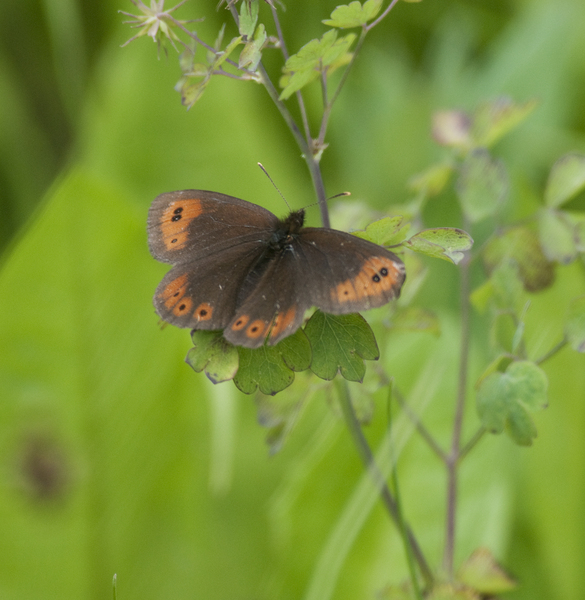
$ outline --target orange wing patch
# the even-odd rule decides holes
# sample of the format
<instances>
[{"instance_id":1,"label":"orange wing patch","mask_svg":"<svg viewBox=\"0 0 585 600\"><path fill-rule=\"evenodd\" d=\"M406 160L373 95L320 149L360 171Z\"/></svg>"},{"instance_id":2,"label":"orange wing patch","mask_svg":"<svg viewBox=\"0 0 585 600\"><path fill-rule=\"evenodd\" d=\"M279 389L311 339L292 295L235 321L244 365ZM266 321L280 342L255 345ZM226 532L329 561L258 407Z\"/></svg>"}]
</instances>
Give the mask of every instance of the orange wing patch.
<instances>
[{"instance_id":1,"label":"orange wing patch","mask_svg":"<svg viewBox=\"0 0 585 600\"><path fill-rule=\"evenodd\" d=\"M195 309L193 317L199 322L208 320L212 318L213 312L213 308L209 303L203 302Z\"/></svg>"},{"instance_id":2,"label":"orange wing patch","mask_svg":"<svg viewBox=\"0 0 585 600\"><path fill-rule=\"evenodd\" d=\"M182 199L171 202L163 213L161 220L161 227L164 246L169 251L174 251L182 249L186 244L189 236L188 227L192 220L201 215L203 211L201 200L194 198L192 199Z\"/></svg>"},{"instance_id":3,"label":"orange wing patch","mask_svg":"<svg viewBox=\"0 0 585 600\"><path fill-rule=\"evenodd\" d=\"M257 319L248 326L246 330L246 336L252 339L257 339L261 337L265 333L268 324L261 319Z\"/></svg>"},{"instance_id":4,"label":"orange wing patch","mask_svg":"<svg viewBox=\"0 0 585 600\"><path fill-rule=\"evenodd\" d=\"M277 314L273 321L272 328L269 335L270 338L273 339L280 335L284 331L293 323L296 315L296 310L293 306L284 313L281 312Z\"/></svg>"},{"instance_id":5,"label":"orange wing patch","mask_svg":"<svg viewBox=\"0 0 585 600\"><path fill-rule=\"evenodd\" d=\"M332 289L331 294L332 300L341 304L372 298L378 298L384 296L401 282L402 276L402 271L397 263L388 258L375 256L366 260L358 274L352 279L348 279L340 283Z\"/></svg>"}]
</instances>

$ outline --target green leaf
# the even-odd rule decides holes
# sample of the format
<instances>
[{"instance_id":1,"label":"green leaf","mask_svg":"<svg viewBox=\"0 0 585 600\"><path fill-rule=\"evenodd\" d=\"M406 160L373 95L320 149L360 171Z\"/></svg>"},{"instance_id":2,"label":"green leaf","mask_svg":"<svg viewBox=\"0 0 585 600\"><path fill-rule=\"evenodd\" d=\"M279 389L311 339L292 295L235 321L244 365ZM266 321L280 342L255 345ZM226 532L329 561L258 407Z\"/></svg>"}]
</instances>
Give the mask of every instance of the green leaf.
<instances>
[{"instance_id":1,"label":"green leaf","mask_svg":"<svg viewBox=\"0 0 585 600\"><path fill-rule=\"evenodd\" d=\"M519 104L514 103L510 98L505 97L501 97L494 100L482 103L478 106L473 115L472 135L472 139L475 146L489 147L510 131L519 125L535 109L538 104L537 100L532 100Z\"/></svg>"},{"instance_id":2,"label":"green leaf","mask_svg":"<svg viewBox=\"0 0 585 600\"><path fill-rule=\"evenodd\" d=\"M410 227L410 223L403 224L403 217L399 215L392 217L386 217L370 224L366 227L365 231L357 231L352 233L356 236L367 240L379 245L393 245L398 244L404 240Z\"/></svg>"},{"instance_id":3,"label":"green leaf","mask_svg":"<svg viewBox=\"0 0 585 600\"><path fill-rule=\"evenodd\" d=\"M285 74L280 83L284 88L280 96L280 100L285 99L318 77L322 70L327 67L335 64L340 60L345 61L344 57L356 37L353 33L337 39L337 30L329 30L319 39L314 39L309 42L287 60L283 70Z\"/></svg>"},{"instance_id":4,"label":"green leaf","mask_svg":"<svg viewBox=\"0 0 585 600\"><path fill-rule=\"evenodd\" d=\"M189 350L185 361L198 373L204 371L208 378L215 384L233 379L237 372L239 363L237 349L225 339L221 331L192 331L192 338L194 347Z\"/></svg>"},{"instance_id":5,"label":"green leaf","mask_svg":"<svg viewBox=\"0 0 585 600\"><path fill-rule=\"evenodd\" d=\"M350 28L361 27L365 25L371 20L375 18L379 12L382 4L382 0L367 0L363 5L358 1L354 1L347 5L342 5L335 8L331 14L331 18L327 20L321 21L326 25L338 28Z\"/></svg>"},{"instance_id":6,"label":"green leaf","mask_svg":"<svg viewBox=\"0 0 585 600\"><path fill-rule=\"evenodd\" d=\"M241 2L241 8L239 20L239 31L240 35L249 38L253 36L258 18L259 8L259 0L252 0L248 1Z\"/></svg>"},{"instance_id":7,"label":"green leaf","mask_svg":"<svg viewBox=\"0 0 585 600\"><path fill-rule=\"evenodd\" d=\"M373 332L363 317L359 314L341 315L330 315L317 310L308 322L304 330L311 344L313 355L311 370L319 377L326 380L332 380L339 371L346 380L362 382L365 373L365 366L363 360L378 360L379 352Z\"/></svg>"},{"instance_id":8,"label":"green leaf","mask_svg":"<svg viewBox=\"0 0 585 600\"><path fill-rule=\"evenodd\" d=\"M495 214L505 201L508 195L509 184L506 168L502 162L493 158L488 151L481 147L470 152L466 157L462 165L456 186L456 190L464 213L472 222L477 222Z\"/></svg>"},{"instance_id":9,"label":"green leaf","mask_svg":"<svg viewBox=\"0 0 585 600\"><path fill-rule=\"evenodd\" d=\"M239 358L239 369L233 381L241 391L247 394L253 394L258 388L263 394L274 395L289 386L294 380L294 372L308 369L311 363L311 348L307 338L302 330L298 330L295 334L286 338L274 346L266 346L256 349L237 347Z\"/></svg>"},{"instance_id":10,"label":"green leaf","mask_svg":"<svg viewBox=\"0 0 585 600\"><path fill-rule=\"evenodd\" d=\"M526 291L537 292L550 286L554 279L554 266L545 256L536 233L527 227L519 226L510 228L490 239L483 249L482 256L486 269L491 273L498 265L510 259L518 265L519 275Z\"/></svg>"},{"instance_id":11,"label":"green leaf","mask_svg":"<svg viewBox=\"0 0 585 600\"><path fill-rule=\"evenodd\" d=\"M497 562L489 550L485 548L479 548L461 565L458 571L456 579L460 582L483 594L491 596L495 594L499 594L517 588L517 583L504 570Z\"/></svg>"},{"instance_id":12,"label":"green leaf","mask_svg":"<svg viewBox=\"0 0 585 600\"><path fill-rule=\"evenodd\" d=\"M435 228L421 231L405 242L404 245L409 247L416 252L429 256L449 261L457 264L462 260L464 256L463 252L469 250L473 244L472 238L465 231L455 228Z\"/></svg>"},{"instance_id":13,"label":"green leaf","mask_svg":"<svg viewBox=\"0 0 585 600\"><path fill-rule=\"evenodd\" d=\"M568 312L565 325L565 335L572 349L585 354L585 296L581 296L572 300L569 306Z\"/></svg>"},{"instance_id":14,"label":"green leaf","mask_svg":"<svg viewBox=\"0 0 585 600\"><path fill-rule=\"evenodd\" d=\"M255 71L262 57L262 50L266 42L267 37L264 25L260 24L258 27L254 38L246 43L240 54L239 61L239 67L248 69L251 71Z\"/></svg>"},{"instance_id":15,"label":"green leaf","mask_svg":"<svg viewBox=\"0 0 585 600\"><path fill-rule=\"evenodd\" d=\"M572 198L585 187L585 155L576 153L571 153L562 157L553 165L546 185L544 197L546 205L550 207L558 207Z\"/></svg>"},{"instance_id":16,"label":"green leaf","mask_svg":"<svg viewBox=\"0 0 585 600\"><path fill-rule=\"evenodd\" d=\"M518 264L513 259L507 259L498 264L491 272L490 278L493 288L494 298L498 309L512 312L518 316L524 303L523 287Z\"/></svg>"},{"instance_id":17,"label":"green leaf","mask_svg":"<svg viewBox=\"0 0 585 600\"><path fill-rule=\"evenodd\" d=\"M576 258L577 254L576 236L575 227L570 221L568 215L562 212L551 209L541 209L538 214L538 224L539 236L543 251L548 260L557 262L561 264L568 264Z\"/></svg>"},{"instance_id":18,"label":"green leaf","mask_svg":"<svg viewBox=\"0 0 585 600\"><path fill-rule=\"evenodd\" d=\"M505 428L516 443L520 445L531 445L533 439L536 435L536 429L529 413L546 407L548 381L546 375L535 363L528 361L512 362L504 373L498 372L491 374L481 381L477 393L477 407L479 416L484 427L493 433L501 433Z\"/></svg>"}]
</instances>

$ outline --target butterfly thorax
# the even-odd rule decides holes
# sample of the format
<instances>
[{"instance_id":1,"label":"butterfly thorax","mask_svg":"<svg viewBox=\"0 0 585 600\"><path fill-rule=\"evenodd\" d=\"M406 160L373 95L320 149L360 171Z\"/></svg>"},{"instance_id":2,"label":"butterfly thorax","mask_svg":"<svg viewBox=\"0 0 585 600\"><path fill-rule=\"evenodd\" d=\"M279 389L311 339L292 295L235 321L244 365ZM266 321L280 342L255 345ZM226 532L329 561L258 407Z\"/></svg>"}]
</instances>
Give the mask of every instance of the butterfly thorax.
<instances>
[{"instance_id":1,"label":"butterfly thorax","mask_svg":"<svg viewBox=\"0 0 585 600\"><path fill-rule=\"evenodd\" d=\"M303 208L299 210L291 212L286 218L279 221L273 232L273 234L269 242L269 247L273 250L279 251L288 248L302 228L304 223L305 212Z\"/></svg>"}]
</instances>

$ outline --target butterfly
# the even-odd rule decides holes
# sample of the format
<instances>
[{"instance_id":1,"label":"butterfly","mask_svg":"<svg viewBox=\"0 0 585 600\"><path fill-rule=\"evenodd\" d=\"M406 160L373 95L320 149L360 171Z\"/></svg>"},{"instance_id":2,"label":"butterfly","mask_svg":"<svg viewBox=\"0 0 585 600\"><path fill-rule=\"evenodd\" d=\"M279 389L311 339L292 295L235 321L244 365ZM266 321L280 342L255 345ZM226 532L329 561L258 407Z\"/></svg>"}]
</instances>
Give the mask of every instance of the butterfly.
<instances>
[{"instance_id":1,"label":"butterfly","mask_svg":"<svg viewBox=\"0 0 585 600\"><path fill-rule=\"evenodd\" d=\"M272 346L296 331L302 324L306 310L314 306L327 313L346 314L381 306L398 297L405 278L404 264L395 254L373 243L341 231L326 228L304 227L305 210L292 211L284 220L256 204L224 194L200 190L184 190L160 194L150 206L147 228L149 249L155 259L174 265L156 289L154 300L155 311L165 321L178 327L200 330L223 330L224 337L232 344L256 349L266 343Z\"/></svg>"}]
</instances>

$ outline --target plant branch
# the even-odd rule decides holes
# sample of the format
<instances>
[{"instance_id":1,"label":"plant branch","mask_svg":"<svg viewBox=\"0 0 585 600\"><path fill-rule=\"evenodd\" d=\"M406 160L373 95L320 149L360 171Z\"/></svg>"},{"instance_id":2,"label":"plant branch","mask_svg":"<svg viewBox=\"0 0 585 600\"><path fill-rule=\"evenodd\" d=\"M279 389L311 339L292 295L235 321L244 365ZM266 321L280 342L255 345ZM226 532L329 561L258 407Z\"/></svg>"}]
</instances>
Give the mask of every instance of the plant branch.
<instances>
[{"instance_id":1,"label":"plant branch","mask_svg":"<svg viewBox=\"0 0 585 600\"><path fill-rule=\"evenodd\" d=\"M481 439L486 432L486 429L481 425L476 432L465 445L464 445L459 454L459 462L472 450Z\"/></svg>"},{"instance_id":2,"label":"plant branch","mask_svg":"<svg viewBox=\"0 0 585 600\"><path fill-rule=\"evenodd\" d=\"M390 516L400 530L401 518L397 504L387 485L384 477L376 463L371 449L363 433L352 404L347 383L344 379L338 385L340 405L348 428L357 450L363 463L379 490L382 502ZM433 581L433 574L412 531L408 525L404 522L404 529L413 554L425 583L430 587Z\"/></svg>"},{"instance_id":3,"label":"plant branch","mask_svg":"<svg viewBox=\"0 0 585 600\"><path fill-rule=\"evenodd\" d=\"M443 564L444 570L449 578L453 578L453 567L455 544L455 520L457 503L458 479L458 465L461 455L461 436L466 397L470 340L470 272L469 257L465 256L461 264L460 300L461 306L461 321L460 356L457 395L450 453L446 456L447 478L447 507L445 541ZM468 230L468 222L464 228Z\"/></svg>"},{"instance_id":4,"label":"plant branch","mask_svg":"<svg viewBox=\"0 0 585 600\"><path fill-rule=\"evenodd\" d=\"M568 342L566 338L562 340L542 356L534 361L538 366L544 362L549 359L557 353L566 346Z\"/></svg>"},{"instance_id":5,"label":"plant branch","mask_svg":"<svg viewBox=\"0 0 585 600\"><path fill-rule=\"evenodd\" d=\"M381 22L388 14L394 7L397 4L398 0L392 0L388 7L386 8L380 16L366 27L366 31L370 30Z\"/></svg>"}]
</instances>

